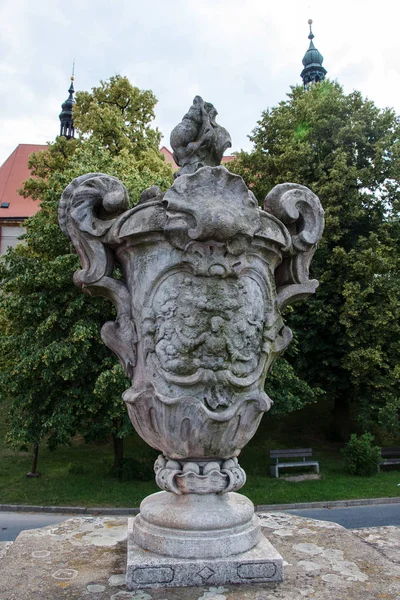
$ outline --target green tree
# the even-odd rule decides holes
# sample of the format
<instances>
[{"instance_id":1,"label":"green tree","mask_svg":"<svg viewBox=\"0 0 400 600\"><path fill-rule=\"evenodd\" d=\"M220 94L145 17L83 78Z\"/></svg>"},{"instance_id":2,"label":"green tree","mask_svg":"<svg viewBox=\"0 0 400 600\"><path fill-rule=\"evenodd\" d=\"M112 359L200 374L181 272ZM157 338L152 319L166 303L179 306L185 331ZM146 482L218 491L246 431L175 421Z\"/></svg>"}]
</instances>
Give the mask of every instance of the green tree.
<instances>
[{"instance_id":1,"label":"green tree","mask_svg":"<svg viewBox=\"0 0 400 600\"><path fill-rule=\"evenodd\" d=\"M142 191L154 183L164 189L172 183L172 171L158 151L160 133L151 126L156 100L151 91L142 91L132 86L125 77L115 76L90 92L77 92L73 118L80 138L68 140L59 137L44 150L31 155L29 163L33 176L23 184L21 194L41 200L41 210L26 222L25 243L9 250L0 262L1 293L0 298L0 350L4 358L0 367L0 398L10 400L11 425L7 440L16 447L34 446L36 458L33 465L35 471L38 445L45 438L50 448L68 442L73 433L80 432L88 441L111 434L114 442L115 466L122 461L123 437L128 431L126 411L119 394L129 385L110 352L100 340L100 328L104 322L113 318L113 308L104 299L87 297L72 284L72 275L79 266L78 258L58 226L57 211L60 194L73 178L88 172L102 172L118 177L127 187L132 204L136 203Z\"/></svg>"},{"instance_id":2,"label":"green tree","mask_svg":"<svg viewBox=\"0 0 400 600\"><path fill-rule=\"evenodd\" d=\"M312 275L321 282L315 296L298 306L289 319L298 339L299 352L289 359L297 374L310 384L323 389L333 408L333 428L336 435L347 440L353 417L359 430L372 430L382 427L393 434L399 433L400 396L399 389L400 299L400 231L399 218L400 196L400 124L392 109L381 110L357 91L347 95L337 83L325 81L307 90L296 86L278 106L264 112L250 138L255 143L252 153L241 152L229 166L233 171L241 174L260 200L264 198L274 185L287 181L304 184L319 196L326 213L326 228L312 264Z\"/></svg>"},{"instance_id":3,"label":"green tree","mask_svg":"<svg viewBox=\"0 0 400 600\"><path fill-rule=\"evenodd\" d=\"M295 339L291 342L291 346L286 352L285 357L280 357L276 360L267 376L265 384L265 390L274 403L271 410L267 415L267 418L277 419L281 419L291 412L299 410L308 404L316 403L320 397L324 395L323 390L317 387L312 387L303 379L299 377L290 361L290 357L296 356L298 352L298 347L297 340Z\"/></svg>"}]
</instances>

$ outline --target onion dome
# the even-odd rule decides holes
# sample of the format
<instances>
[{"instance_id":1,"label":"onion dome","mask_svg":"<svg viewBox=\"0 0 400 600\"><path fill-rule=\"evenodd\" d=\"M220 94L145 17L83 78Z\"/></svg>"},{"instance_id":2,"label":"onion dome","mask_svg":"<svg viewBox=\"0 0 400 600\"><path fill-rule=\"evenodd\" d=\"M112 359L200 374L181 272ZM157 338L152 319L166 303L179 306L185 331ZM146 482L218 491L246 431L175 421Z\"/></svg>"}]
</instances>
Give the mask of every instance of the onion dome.
<instances>
[{"instance_id":1,"label":"onion dome","mask_svg":"<svg viewBox=\"0 0 400 600\"><path fill-rule=\"evenodd\" d=\"M59 116L60 122L60 136L63 136L69 139L74 137L73 110L73 106L75 102L73 95L75 93L74 86L74 74L71 77L71 83L68 92L69 92L69 96L66 101L62 105L62 110Z\"/></svg>"},{"instance_id":2,"label":"onion dome","mask_svg":"<svg viewBox=\"0 0 400 600\"><path fill-rule=\"evenodd\" d=\"M322 65L323 57L319 51L315 47L313 41L314 35L311 28L312 21L311 18L308 22L310 28L310 32L308 37L310 40L310 45L303 58L302 63L304 68L301 74L305 88L309 87L309 85L323 80L327 72L326 70Z\"/></svg>"}]
</instances>

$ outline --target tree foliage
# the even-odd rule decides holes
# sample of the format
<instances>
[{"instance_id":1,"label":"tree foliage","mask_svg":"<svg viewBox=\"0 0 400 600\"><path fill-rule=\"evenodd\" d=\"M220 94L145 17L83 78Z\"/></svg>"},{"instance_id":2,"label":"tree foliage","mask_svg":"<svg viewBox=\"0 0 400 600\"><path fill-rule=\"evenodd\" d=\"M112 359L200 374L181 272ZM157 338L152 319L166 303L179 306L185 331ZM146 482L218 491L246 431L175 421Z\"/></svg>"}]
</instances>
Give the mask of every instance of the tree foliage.
<instances>
[{"instance_id":1,"label":"tree foliage","mask_svg":"<svg viewBox=\"0 0 400 600\"><path fill-rule=\"evenodd\" d=\"M255 143L252 153L241 152L228 167L243 176L258 198L262 199L276 184L288 181L305 185L318 195L325 210L326 228L312 264L312 276L321 281L316 296L297 306L289 320L297 335L300 351L289 360L297 373L312 386L322 388L334 407L334 429L338 435L347 439L353 418L359 430L373 430L380 427L395 434L399 431L400 396L399 391L400 297L400 226L399 219L400 197L400 124L392 109L381 110L357 91L346 96L339 84L326 81L305 90L300 87L293 88L287 99L274 108L264 112L250 138Z\"/></svg>"},{"instance_id":2,"label":"tree foliage","mask_svg":"<svg viewBox=\"0 0 400 600\"><path fill-rule=\"evenodd\" d=\"M4 359L0 366L0 397L11 401L11 426L7 440L15 446L36 445L45 438L51 449L60 443L67 443L71 435L79 431L88 441L112 434L117 441L128 432L126 413L120 394L129 385L110 352L100 340L100 328L105 321L113 318L113 308L104 299L87 297L72 284L72 274L79 266L79 261L68 240L62 234L57 221L58 201L63 190L73 178L88 172L102 172L118 177L128 189L132 204L136 203L141 192L154 183L165 189L172 181L172 171L158 151L159 132L151 126L156 100L152 93L133 87L125 77L115 76L91 92L77 92L74 119L80 138L68 140L60 136L44 150L31 155L29 163L33 177L23 184L21 194L41 201L41 210L27 221L24 243L8 251L0 263L1 294L0 299L0 351Z\"/></svg>"},{"instance_id":3,"label":"tree foliage","mask_svg":"<svg viewBox=\"0 0 400 600\"><path fill-rule=\"evenodd\" d=\"M276 360L267 376L265 384L265 390L274 403L268 417L277 418L279 419L292 412L299 410L308 404L313 404L324 394L323 390L317 387L310 386L305 380L298 376L294 367L290 362L290 356L295 356L298 352L298 348L296 340L292 340L292 346L287 351L284 357L280 357Z\"/></svg>"}]
</instances>

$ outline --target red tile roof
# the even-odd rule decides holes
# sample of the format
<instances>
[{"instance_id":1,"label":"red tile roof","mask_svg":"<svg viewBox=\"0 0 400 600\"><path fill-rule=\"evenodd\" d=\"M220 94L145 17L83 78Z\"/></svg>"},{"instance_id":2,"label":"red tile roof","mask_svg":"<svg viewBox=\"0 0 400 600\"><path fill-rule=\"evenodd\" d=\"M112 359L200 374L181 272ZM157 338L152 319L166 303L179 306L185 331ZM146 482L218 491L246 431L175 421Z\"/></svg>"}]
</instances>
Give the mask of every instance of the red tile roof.
<instances>
[{"instance_id":1,"label":"red tile roof","mask_svg":"<svg viewBox=\"0 0 400 600\"><path fill-rule=\"evenodd\" d=\"M229 162L233 160L234 160L235 156L231 155L227 155L229 156L223 156L221 162L224 163Z\"/></svg>"},{"instance_id":2,"label":"red tile roof","mask_svg":"<svg viewBox=\"0 0 400 600\"><path fill-rule=\"evenodd\" d=\"M46 149L47 145L27 144L19 144L13 152L0 168L0 216L0 220L5 219L10 220L12 219L21 220L33 215L39 210L39 201L34 201L30 198L24 198L17 193L21 186L23 181L27 180L32 175L28 166L28 160L31 153ZM173 158L172 152L164 146L159 150L164 156L167 163L171 164L173 169L177 171L178 167ZM233 156L223 156L222 162L228 162L234 158ZM9 204L8 208L1 208L2 203Z\"/></svg>"},{"instance_id":3,"label":"red tile roof","mask_svg":"<svg viewBox=\"0 0 400 600\"><path fill-rule=\"evenodd\" d=\"M23 219L33 215L39 210L39 201L34 201L30 198L24 198L18 194L18 190L21 186L22 182L29 178L31 174L28 165L28 160L31 153L41 150L46 149L47 145L27 144L19 144L13 152L0 168L0 215L0 219ZM8 208L1 208L2 203L9 203Z\"/></svg>"}]
</instances>

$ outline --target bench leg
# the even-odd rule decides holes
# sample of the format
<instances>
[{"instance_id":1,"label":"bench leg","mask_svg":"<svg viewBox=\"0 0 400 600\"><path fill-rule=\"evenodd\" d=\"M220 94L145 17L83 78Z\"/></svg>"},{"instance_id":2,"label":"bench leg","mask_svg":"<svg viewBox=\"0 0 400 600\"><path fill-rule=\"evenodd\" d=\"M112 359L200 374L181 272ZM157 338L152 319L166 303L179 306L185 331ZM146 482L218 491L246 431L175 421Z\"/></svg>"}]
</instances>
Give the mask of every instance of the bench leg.
<instances>
[{"instance_id":1,"label":"bench leg","mask_svg":"<svg viewBox=\"0 0 400 600\"><path fill-rule=\"evenodd\" d=\"M318 475L319 473L319 464L315 465L315 471Z\"/></svg>"},{"instance_id":2,"label":"bench leg","mask_svg":"<svg viewBox=\"0 0 400 600\"><path fill-rule=\"evenodd\" d=\"M278 466L272 465L271 464L270 469L271 476L278 478L279 476Z\"/></svg>"}]
</instances>

